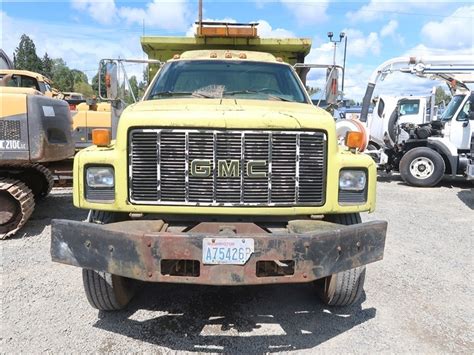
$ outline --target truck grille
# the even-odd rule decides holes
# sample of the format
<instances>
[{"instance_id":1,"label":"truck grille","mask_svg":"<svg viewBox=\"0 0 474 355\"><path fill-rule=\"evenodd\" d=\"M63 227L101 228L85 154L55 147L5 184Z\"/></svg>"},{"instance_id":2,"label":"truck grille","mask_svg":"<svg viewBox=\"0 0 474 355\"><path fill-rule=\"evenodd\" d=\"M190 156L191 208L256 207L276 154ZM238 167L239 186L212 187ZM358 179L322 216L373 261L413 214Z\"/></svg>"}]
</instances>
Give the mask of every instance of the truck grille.
<instances>
[{"instance_id":1,"label":"truck grille","mask_svg":"<svg viewBox=\"0 0 474 355\"><path fill-rule=\"evenodd\" d=\"M326 155L326 135L322 132L278 131L257 131L241 130L237 131L207 130L135 129L129 133L129 197L132 203L162 205L242 206L323 205L325 197Z\"/></svg>"}]
</instances>

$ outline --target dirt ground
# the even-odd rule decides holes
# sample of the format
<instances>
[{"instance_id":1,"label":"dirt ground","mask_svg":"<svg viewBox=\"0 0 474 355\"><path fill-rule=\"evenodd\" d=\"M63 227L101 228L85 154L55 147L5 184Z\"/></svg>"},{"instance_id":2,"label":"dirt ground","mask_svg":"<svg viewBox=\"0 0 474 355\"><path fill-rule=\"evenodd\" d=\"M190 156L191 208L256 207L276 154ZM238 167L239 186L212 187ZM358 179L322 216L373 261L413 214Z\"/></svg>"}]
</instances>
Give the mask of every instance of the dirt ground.
<instances>
[{"instance_id":1,"label":"dirt ground","mask_svg":"<svg viewBox=\"0 0 474 355\"><path fill-rule=\"evenodd\" d=\"M162 353L181 351L252 353L294 351L300 353L328 352L361 353L375 352L474 353L474 281L473 277L474 195L472 185L461 181L445 181L440 187L423 189L406 186L396 177L381 177L378 186L378 207L376 213L363 215L363 220L385 219L389 221L389 227L384 260L368 266L364 294L360 303L350 308L332 309L324 307L317 299L311 285L281 285L225 288L175 285L147 285L125 311L114 313L99 312L90 307L83 292L80 269L51 262L49 252L51 218L84 219L87 212L73 208L71 189L55 189L50 197L38 206L27 226L14 238L1 242L1 327L0 352L5 353L151 352Z\"/></svg>"}]
</instances>

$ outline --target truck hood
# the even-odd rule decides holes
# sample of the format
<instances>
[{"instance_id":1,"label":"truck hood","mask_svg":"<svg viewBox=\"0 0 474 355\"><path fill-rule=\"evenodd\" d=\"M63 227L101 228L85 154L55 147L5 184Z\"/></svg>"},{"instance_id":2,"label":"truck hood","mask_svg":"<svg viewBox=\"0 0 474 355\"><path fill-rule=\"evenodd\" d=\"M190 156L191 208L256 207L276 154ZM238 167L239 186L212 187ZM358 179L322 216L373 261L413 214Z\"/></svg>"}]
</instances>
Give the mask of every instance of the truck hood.
<instances>
[{"instance_id":1,"label":"truck hood","mask_svg":"<svg viewBox=\"0 0 474 355\"><path fill-rule=\"evenodd\" d=\"M120 125L125 124L129 127L134 126L188 127L215 128L247 128L270 129L274 128L287 129L312 129L316 128L330 130L334 125L334 120L327 112L310 104L263 100L221 99L214 99L187 98L183 99L167 99L143 101L128 107L124 112L120 120Z\"/></svg>"}]
</instances>

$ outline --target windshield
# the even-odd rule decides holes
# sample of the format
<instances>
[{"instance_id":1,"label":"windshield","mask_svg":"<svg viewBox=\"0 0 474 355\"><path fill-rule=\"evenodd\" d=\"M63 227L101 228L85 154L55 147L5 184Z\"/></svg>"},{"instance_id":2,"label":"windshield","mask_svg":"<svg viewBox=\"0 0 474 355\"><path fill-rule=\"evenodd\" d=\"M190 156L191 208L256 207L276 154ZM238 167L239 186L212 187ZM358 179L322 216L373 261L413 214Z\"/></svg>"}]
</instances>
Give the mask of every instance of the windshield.
<instances>
[{"instance_id":1,"label":"windshield","mask_svg":"<svg viewBox=\"0 0 474 355\"><path fill-rule=\"evenodd\" d=\"M455 95L451 100L446 108L446 109L441 116L441 120L443 121L447 121L451 120L461 104L465 97L465 95Z\"/></svg>"},{"instance_id":2,"label":"windshield","mask_svg":"<svg viewBox=\"0 0 474 355\"><path fill-rule=\"evenodd\" d=\"M149 100L176 97L219 98L226 97L265 100L273 100L299 102L307 102L302 88L290 67L282 64L244 61L194 60L192 61L181 61L167 63L160 72L147 98Z\"/></svg>"},{"instance_id":3,"label":"windshield","mask_svg":"<svg viewBox=\"0 0 474 355\"><path fill-rule=\"evenodd\" d=\"M37 80L34 78L27 76L13 74L7 83L7 86L11 87L15 87L30 88L40 91L41 91ZM8 75L4 74L0 74L0 80L1 80L6 76Z\"/></svg>"},{"instance_id":4,"label":"windshield","mask_svg":"<svg viewBox=\"0 0 474 355\"><path fill-rule=\"evenodd\" d=\"M419 113L419 100L402 100L400 104L400 115L415 115Z\"/></svg>"}]
</instances>

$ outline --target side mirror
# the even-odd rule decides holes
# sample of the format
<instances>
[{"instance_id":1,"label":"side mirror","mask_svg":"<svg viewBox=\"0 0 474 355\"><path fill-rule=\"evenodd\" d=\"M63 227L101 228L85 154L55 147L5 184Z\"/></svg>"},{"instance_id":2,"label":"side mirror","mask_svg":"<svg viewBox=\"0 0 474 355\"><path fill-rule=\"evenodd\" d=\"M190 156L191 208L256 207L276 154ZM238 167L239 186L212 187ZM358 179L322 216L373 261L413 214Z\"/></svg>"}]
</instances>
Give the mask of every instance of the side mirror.
<instances>
[{"instance_id":1,"label":"side mirror","mask_svg":"<svg viewBox=\"0 0 474 355\"><path fill-rule=\"evenodd\" d=\"M332 67L327 69L326 78L326 102L329 104L336 104L339 92L338 77L338 71L336 67Z\"/></svg>"},{"instance_id":2,"label":"side mirror","mask_svg":"<svg viewBox=\"0 0 474 355\"><path fill-rule=\"evenodd\" d=\"M114 100L118 98L118 71L117 64L114 62L110 62L106 64L105 83L107 95L108 100L109 99Z\"/></svg>"},{"instance_id":3,"label":"side mirror","mask_svg":"<svg viewBox=\"0 0 474 355\"><path fill-rule=\"evenodd\" d=\"M474 111L470 111L469 114L469 120L474 120Z\"/></svg>"}]
</instances>

